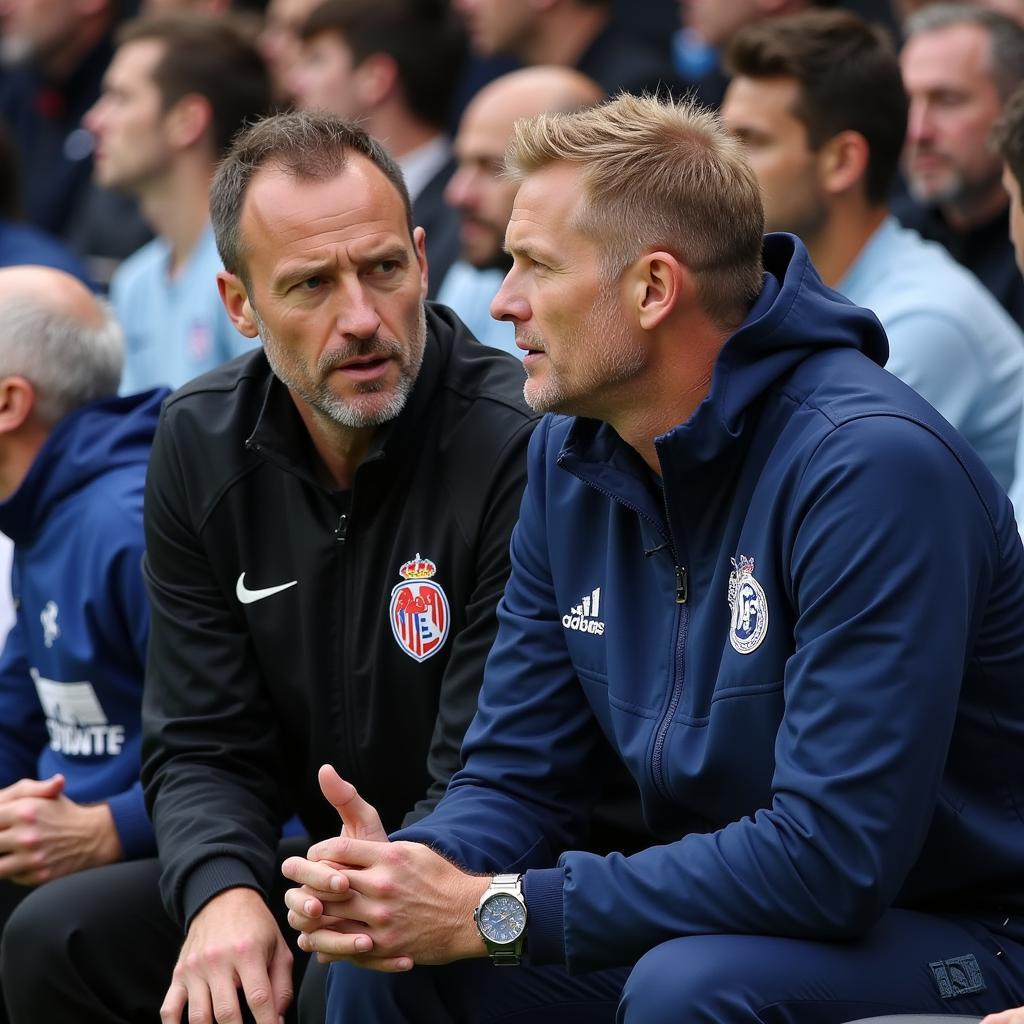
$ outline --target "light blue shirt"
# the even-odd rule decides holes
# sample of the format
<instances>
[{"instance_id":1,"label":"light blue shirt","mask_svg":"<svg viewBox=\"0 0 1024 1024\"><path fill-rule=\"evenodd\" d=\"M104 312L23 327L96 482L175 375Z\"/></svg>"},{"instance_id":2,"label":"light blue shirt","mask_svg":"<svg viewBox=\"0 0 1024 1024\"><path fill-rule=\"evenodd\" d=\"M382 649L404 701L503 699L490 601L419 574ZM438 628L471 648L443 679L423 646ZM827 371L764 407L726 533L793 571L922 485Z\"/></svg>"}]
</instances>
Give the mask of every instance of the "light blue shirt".
<instances>
[{"instance_id":1,"label":"light blue shirt","mask_svg":"<svg viewBox=\"0 0 1024 1024\"><path fill-rule=\"evenodd\" d=\"M208 225L189 259L173 279L169 274L170 250L160 237L146 244L121 264L111 279L110 297L125 334L125 358L121 394L130 394L161 385L174 388L259 344L258 339L249 339L235 331L219 299L216 275L223 267L215 245L212 228Z\"/></svg>"},{"instance_id":2,"label":"light blue shirt","mask_svg":"<svg viewBox=\"0 0 1024 1024\"><path fill-rule=\"evenodd\" d=\"M481 270L462 260L457 260L449 269L443 280L437 295L437 301L453 310L481 343L506 351L522 359L525 353L515 346L514 326L511 322L494 320L489 314L490 304L498 291L505 276L500 269Z\"/></svg>"},{"instance_id":3,"label":"light blue shirt","mask_svg":"<svg viewBox=\"0 0 1024 1024\"><path fill-rule=\"evenodd\" d=\"M1013 478L1024 392L1024 336L1011 318L972 274L957 263L942 246L922 239L916 232L902 228L891 216L877 229L837 288L856 304L874 311L889 337L890 357L886 368L922 395L972 444L1003 488L1008 488Z\"/></svg>"}]
</instances>

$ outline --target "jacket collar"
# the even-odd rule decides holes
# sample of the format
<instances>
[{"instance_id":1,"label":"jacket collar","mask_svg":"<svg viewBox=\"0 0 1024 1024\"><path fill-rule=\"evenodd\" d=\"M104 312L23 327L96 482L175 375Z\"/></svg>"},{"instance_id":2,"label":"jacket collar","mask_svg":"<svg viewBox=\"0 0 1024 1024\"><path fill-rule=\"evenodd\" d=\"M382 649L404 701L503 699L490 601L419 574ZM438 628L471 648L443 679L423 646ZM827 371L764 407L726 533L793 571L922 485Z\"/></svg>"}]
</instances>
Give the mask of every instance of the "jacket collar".
<instances>
[{"instance_id":1,"label":"jacket collar","mask_svg":"<svg viewBox=\"0 0 1024 1024\"><path fill-rule=\"evenodd\" d=\"M366 477L366 467L379 463L395 470L405 462L418 457L420 428L432 405L453 340L453 329L428 306L426 316L427 326L423 362L415 383L399 416L378 428L373 435L366 457L357 471L356 478ZM313 443L288 389L268 367L268 379L260 411L245 446L319 487L324 488Z\"/></svg>"}]
</instances>

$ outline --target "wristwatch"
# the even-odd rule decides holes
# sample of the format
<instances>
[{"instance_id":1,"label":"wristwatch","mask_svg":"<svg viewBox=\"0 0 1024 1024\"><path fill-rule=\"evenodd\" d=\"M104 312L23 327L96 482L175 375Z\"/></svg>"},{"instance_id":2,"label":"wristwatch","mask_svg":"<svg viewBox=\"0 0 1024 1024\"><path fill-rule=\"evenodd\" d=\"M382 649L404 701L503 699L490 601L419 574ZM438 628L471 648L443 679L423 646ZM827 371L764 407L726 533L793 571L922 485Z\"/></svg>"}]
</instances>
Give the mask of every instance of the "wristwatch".
<instances>
[{"instance_id":1,"label":"wristwatch","mask_svg":"<svg viewBox=\"0 0 1024 1024\"><path fill-rule=\"evenodd\" d=\"M497 966L516 966L520 964L527 923L527 908L522 895L521 876L517 874L499 874L494 876L489 886L484 892L474 913L474 920L487 948L492 963Z\"/></svg>"}]
</instances>

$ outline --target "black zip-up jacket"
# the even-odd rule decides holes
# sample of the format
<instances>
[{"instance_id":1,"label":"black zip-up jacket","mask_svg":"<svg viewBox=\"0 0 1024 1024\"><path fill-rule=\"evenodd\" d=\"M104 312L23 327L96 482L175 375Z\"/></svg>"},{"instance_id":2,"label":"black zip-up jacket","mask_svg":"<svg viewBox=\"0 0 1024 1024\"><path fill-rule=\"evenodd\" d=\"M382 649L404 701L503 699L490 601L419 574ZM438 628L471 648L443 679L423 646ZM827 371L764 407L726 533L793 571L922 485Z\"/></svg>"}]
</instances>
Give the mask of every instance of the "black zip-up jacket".
<instances>
[{"instance_id":1,"label":"black zip-up jacket","mask_svg":"<svg viewBox=\"0 0 1024 1024\"><path fill-rule=\"evenodd\" d=\"M143 784L161 852L163 898L173 917L186 924L210 898L235 885L269 892L281 823L296 811L314 840L339 832L338 816L320 794L315 773L321 764L331 762L379 812L388 830L416 820L433 808L458 764L462 736L474 712L484 663L496 630L495 610L509 571L508 545L525 479L525 450L535 418L522 398L524 372L517 359L479 344L449 310L428 305L426 349L422 369L402 414L379 430L349 492L331 491L315 468L312 443L287 390L272 373L261 349L244 355L181 389L167 400L153 448L145 497L146 573L153 614L143 713ZM433 587L396 591L405 562L434 563Z\"/></svg>"}]
</instances>

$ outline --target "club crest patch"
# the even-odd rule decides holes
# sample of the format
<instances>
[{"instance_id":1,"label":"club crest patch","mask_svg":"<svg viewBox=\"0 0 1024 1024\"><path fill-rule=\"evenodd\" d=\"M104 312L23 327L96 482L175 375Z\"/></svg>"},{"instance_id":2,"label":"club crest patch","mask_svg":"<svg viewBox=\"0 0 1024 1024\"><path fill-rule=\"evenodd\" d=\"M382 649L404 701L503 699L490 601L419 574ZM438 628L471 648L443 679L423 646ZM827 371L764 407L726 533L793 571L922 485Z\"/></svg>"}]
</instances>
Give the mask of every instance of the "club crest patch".
<instances>
[{"instance_id":1,"label":"club crest patch","mask_svg":"<svg viewBox=\"0 0 1024 1024\"><path fill-rule=\"evenodd\" d=\"M766 636L769 619L768 606L764 590L754 577L754 558L741 555L730 559L733 569L729 578L728 599L731 610L731 619L729 637L733 648L740 654L750 654L760 645Z\"/></svg>"},{"instance_id":2,"label":"club crest patch","mask_svg":"<svg viewBox=\"0 0 1024 1024\"><path fill-rule=\"evenodd\" d=\"M42 626L44 643L45 647L52 648L56 640L60 637L61 633L58 623L59 608L55 601L49 600L40 614L40 622Z\"/></svg>"},{"instance_id":3,"label":"club crest patch","mask_svg":"<svg viewBox=\"0 0 1024 1024\"><path fill-rule=\"evenodd\" d=\"M404 579L392 589L389 609L389 618L395 640L404 652L418 662L423 662L438 652L446 641L450 626L450 611L447 597L440 585L432 579L437 567L432 561L417 554L415 558L403 564L398 572Z\"/></svg>"}]
</instances>

